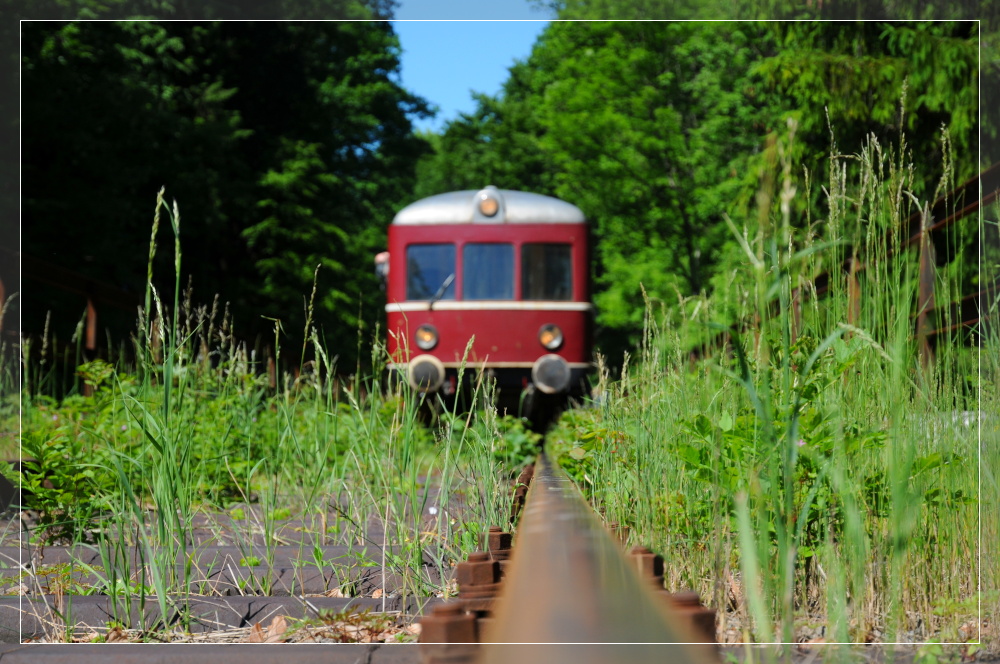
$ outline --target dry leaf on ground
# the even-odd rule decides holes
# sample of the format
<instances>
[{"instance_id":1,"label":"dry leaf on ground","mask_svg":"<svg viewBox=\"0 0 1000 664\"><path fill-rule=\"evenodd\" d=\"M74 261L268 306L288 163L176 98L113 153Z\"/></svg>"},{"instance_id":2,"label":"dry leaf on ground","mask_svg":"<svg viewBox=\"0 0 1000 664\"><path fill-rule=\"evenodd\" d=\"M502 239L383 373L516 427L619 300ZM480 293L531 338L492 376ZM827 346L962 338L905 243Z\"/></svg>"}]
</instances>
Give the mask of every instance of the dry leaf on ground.
<instances>
[{"instance_id":1,"label":"dry leaf on ground","mask_svg":"<svg viewBox=\"0 0 1000 664\"><path fill-rule=\"evenodd\" d=\"M118 626L115 626L107 632L106 643L111 643L127 641L129 640L128 636L125 630Z\"/></svg>"},{"instance_id":2,"label":"dry leaf on ground","mask_svg":"<svg viewBox=\"0 0 1000 664\"><path fill-rule=\"evenodd\" d=\"M283 615L277 615L272 620L267 630L267 636L264 642L271 643L282 642L288 629L288 625L287 621Z\"/></svg>"},{"instance_id":3,"label":"dry leaf on ground","mask_svg":"<svg viewBox=\"0 0 1000 664\"><path fill-rule=\"evenodd\" d=\"M265 642L266 638L265 634L259 622L256 622L251 628L246 638L246 643L261 643Z\"/></svg>"}]
</instances>

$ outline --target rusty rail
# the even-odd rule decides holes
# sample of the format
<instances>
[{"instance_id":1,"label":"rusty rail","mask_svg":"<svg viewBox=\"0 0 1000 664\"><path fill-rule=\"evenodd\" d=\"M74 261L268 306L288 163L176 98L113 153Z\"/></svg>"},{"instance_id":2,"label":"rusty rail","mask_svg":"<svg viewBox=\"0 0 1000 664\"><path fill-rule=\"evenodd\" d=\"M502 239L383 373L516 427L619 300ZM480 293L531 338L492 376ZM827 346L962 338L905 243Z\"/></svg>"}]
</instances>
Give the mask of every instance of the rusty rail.
<instances>
[{"instance_id":1,"label":"rusty rail","mask_svg":"<svg viewBox=\"0 0 1000 664\"><path fill-rule=\"evenodd\" d=\"M627 556L566 474L543 453L539 456L511 555L500 580L499 561L488 563L485 553L473 555L457 571L461 599L439 608L433 616L425 617L422 642L443 640L448 633L453 644L450 649L425 650L424 662L464 661L485 664L508 664L512 655L510 644L561 644L560 648L520 648L515 652L519 664L538 662L585 664L601 662L718 662L714 637L714 613L704 608L688 593L669 595L663 588L662 559L643 548ZM465 590L495 586L499 580L499 590L484 621L481 600ZM711 624L711 638L697 631L707 617ZM467 642L478 640L482 645L470 648ZM585 647L565 647L570 644L592 644ZM437 638L425 639L432 629Z\"/></svg>"}]
</instances>

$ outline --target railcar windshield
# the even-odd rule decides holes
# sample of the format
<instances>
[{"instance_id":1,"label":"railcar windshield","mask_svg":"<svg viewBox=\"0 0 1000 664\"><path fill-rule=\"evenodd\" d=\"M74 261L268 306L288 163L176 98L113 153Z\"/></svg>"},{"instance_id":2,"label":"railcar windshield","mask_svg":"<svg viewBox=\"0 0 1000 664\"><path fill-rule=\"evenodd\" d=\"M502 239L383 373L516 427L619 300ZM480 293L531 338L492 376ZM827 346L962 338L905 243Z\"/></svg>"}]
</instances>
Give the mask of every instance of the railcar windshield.
<instances>
[{"instance_id":1,"label":"railcar windshield","mask_svg":"<svg viewBox=\"0 0 1000 664\"><path fill-rule=\"evenodd\" d=\"M572 275L571 248L569 244L547 243L531 243L522 245L522 296L524 300L558 300L567 301L572 299Z\"/></svg>"},{"instance_id":2,"label":"railcar windshield","mask_svg":"<svg viewBox=\"0 0 1000 664\"><path fill-rule=\"evenodd\" d=\"M415 244L407 246L406 253L407 277L407 300L427 300L433 299L455 300L454 276L455 272L455 246L451 244Z\"/></svg>"},{"instance_id":3,"label":"railcar windshield","mask_svg":"<svg viewBox=\"0 0 1000 664\"><path fill-rule=\"evenodd\" d=\"M514 249L512 244L500 244L470 243L463 246L463 300L511 300L514 296Z\"/></svg>"}]
</instances>

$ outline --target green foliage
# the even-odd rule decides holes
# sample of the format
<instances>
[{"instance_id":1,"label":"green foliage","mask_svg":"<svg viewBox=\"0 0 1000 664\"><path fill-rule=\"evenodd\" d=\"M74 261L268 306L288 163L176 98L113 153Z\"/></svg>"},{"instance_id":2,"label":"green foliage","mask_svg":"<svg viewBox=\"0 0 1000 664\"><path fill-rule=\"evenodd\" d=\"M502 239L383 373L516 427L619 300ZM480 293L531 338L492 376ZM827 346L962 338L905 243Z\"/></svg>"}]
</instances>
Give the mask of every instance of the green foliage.
<instances>
[{"instance_id":1,"label":"green foliage","mask_svg":"<svg viewBox=\"0 0 1000 664\"><path fill-rule=\"evenodd\" d=\"M563 413L547 437L547 450L550 456L579 486L586 496L591 497L595 492L594 486L595 462L599 454L614 455L621 453L621 461L627 463L625 456L627 448L624 432L600 426L592 410L568 410Z\"/></svg>"},{"instance_id":2,"label":"green foliage","mask_svg":"<svg viewBox=\"0 0 1000 664\"><path fill-rule=\"evenodd\" d=\"M392 0L310 0L306 2L283 0L264 0L245 6L213 0L192 5L174 0L40 0L23 9L19 18L39 20L44 19L82 19L86 20L103 19L215 20L310 19L337 20L352 19L356 20L389 16L397 3Z\"/></svg>"},{"instance_id":3,"label":"green foliage","mask_svg":"<svg viewBox=\"0 0 1000 664\"><path fill-rule=\"evenodd\" d=\"M181 240L187 260L181 284L190 282L203 300L217 293L223 303L230 302L240 330L250 339L272 332L264 316L279 319L294 348L311 335L303 300L312 288L314 271L320 265L312 324L342 359L352 364L358 325L373 326L383 313L363 295L378 291L370 257L384 247L384 226L413 184L413 167L427 144L412 134L410 119L428 113L426 102L403 90L398 83L399 45L390 23L361 21L300 23L210 22L121 22L25 23L23 28L24 252L58 262L87 277L127 292L141 293L146 280L144 256L135 250L149 238L147 198L165 185L169 195L185 202L185 232ZM25 310L25 329L39 330L47 308L54 308L53 329L61 331L74 322L62 317L68 296L48 292ZM173 301L169 256L156 258L152 277L165 303ZM101 323L122 339L132 327L131 315L103 308Z\"/></svg>"},{"instance_id":4,"label":"green foliage","mask_svg":"<svg viewBox=\"0 0 1000 664\"><path fill-rule=\"evenodd\" d=\"M94 541L106 573L102 582L108 593L154 595L163 616L170 610L189 616L176 591L189 592L191 565L176 566L192 542L193 521L198 511L217 511L238 496L245 507L231 510L238 540L257 528L264 538L268 565L280 520L291 518L291 505L306 505L301 517L316 549L332 535L348 545L367 540L372 519L380 520L386 540L400 544L400 552L384 552L381 562L402 578L402 593L424 595L440 592L440 583L427 577L425 555L438 567L437 578L474 548L489 524L505 524L497 515L510 513L510 498L496 452L497 424L495 418L476 419L443 412L435 430L422 425L420 413L431 405L402 382L386 392L380 380L387 359L375 343L373 375L344 384L334 375L335 363L315 332L311 337L315 357L297 377L277 375L272 389L267 374L259 374L246 345L237 343L228 311L221 320L176 295L170 316L151 284L146 299L156 313L141 311L135 340L136 374L131 376L100 360L81 365L77 372L93 390L89 396L74 395L60 402L35 392L44 385L35 381L25 387L28 423L25 448L38 459L20 483L35 489L42 471L79 490L69 497L50 484L33 499L40 512L33 537L59 537L73 542ZM158 197L148 261L156 257L155 229L165 210L175 237L173 259L176 285L182 270L179 214L165 207L162 194ZM454 515L451 495L474 493L473 507ZM527 434L499 455L518 456L532 439ZM102 470L100 485L82 482L91 476L90 465ZM57 430L64 418L76 428L63 438ZM340 581L343 588L357 588L349 569ZM136 568L130 547L142 550L142 563ZM267 583L250 578L248 584L268 593Z\"/></svg>"},{"instance_id":5,"label":"green foliage","mask_svg":"<svg viewBox=\"0 0 1000 664\"><path fill-rule=\"evenodd\" d=\"M872 133L883 145L892 145L905 132L909 148L921 156L922 163L943 164L946 156L942 153L941 130L946 127L959 154L970 155L978 150L978 42L974 23L891 23L869 22L853 24L849 30L839 23L811 22L770 23L776 50L757 64L755 71L767 90L778 96L777 104L793 112L798 124L798 157L812 155L804 164L815 174L825 170L819 156L828 150L831 131L841 145L859 145ZM924 169L914 188L916 195L931 197L939 175L936 169ZM959 182L977 173L979 166L976 158L962 157L956 178Z\"/></svg>"},{"instance_id":6,"label":"green foliage","mask_svg":"<svg viewBox=\"0 0 1000 664\"><path fill-rule=\"evenodd\" d=\"M726 19L791 21L796 20L858 21L967 20L981 19L988 25L995 24L999 12L988 3L961 3L926 0L920 2L902 3L891 0L828 0L821 3L803 3L792 0L735 0L696 2L688 0L663 4L652 0L622 0L615 2L607 0L530 0L536 7L557 13L561 20L713 20Z\"/></svg>"},{"instance_id":7,"label":"green foliage","mask_svg":"<svg viewBox=\"0 0 1000 664\"><path fill-rule=\"evenodd\" d=\"M734 600L752 616L754 639L792 641L796 615L824 613L828 632L842 642L859 641L868 635L861 625L879 623L890 636L918 628L927 636L955 632L957 616L939 617L931 610L936 597L969 597L976 589L975 553L977 431L966 423L964 411L993 408L993 393L982 402L955 378L964 370L961 356L992 358L994 349L963 349L939 343L934 361L920 362L911 318L917 254L900 250L886 257L882 237L906 212L893 199L912 182L872 142L852 157L863 167L855 180L830 182L824 210L834 235L850 235L863 255L876 257L854 297L845 278L833 279L826 299L803 299L797 316L790 303L792 288L819 263L840 264L845 244L804 237L792 225L791 200L768 201L768 224L754 237L738 239L743 263L715 293L676 313L648 306L638 358L627 362L619 380L610 383L598 407L566 416L549 441L560 462L607 519L628 525L641 541L680 566L668 574L668 587L693 587L718 606ZM703 328L705 319L699 311L724 312L733 322L729 344L694 362L683 345L690 327ZM783 176L773 188L787 194L792 170L782 163ZM794 152L778 140L774 152L787 161ZM710 580L722 578L739 585L723 592ZM848 214L874 226L858 231ZM847 305L852 296L863 303L858 312ZM989 384L995 384L996 366L988 366Z\"/></svg>"},{"instance_id":8,"label":"green foliage","mask_svg":"<svg viewBox=\"0 0 1000 664\"><path fill-rule=\"evenodd\" d=\"M542 435L527 429L524 421L509 415L505 415L499 420L498 425L500 436L494 454L496 462L514 476L524 467L535 460L541 445Z\"/></svg>"},{"instance_id":9,"label":"green foliage","mask_svg":"<svg viewBox=\"0 0 1000 664\"><path fill-rule=\"evenodd\" d=\"M449 124L441 135L430 137L435 151L420 163L415 196L494 185L555 195L581 206L593 225L593 268L599 344L615 365L624 350L639 345L646 297L677 318L688 304L732 281L743 255L725 221L728 216L751 237L768 226L772 200L785 195L792 225L807 237L840 240L825 219L821 189L810 185L830 170L826 157L839 145L857 145L873 135L882 146L901 146L901 131L907 132L905 148L922 157L909 189L928 198L945 175L953 183L975 173L977 87L976 82L977 42L972 23L792 23L602 22L554 22L542 34L528 59L515 64L500 96L479 96L476 111ZM560 5L560 16L593 18L605 11L605 4L588 0ZM774 172L780 160L796 162L791 192L776 192ZM857 163L847 159L840 164L855 178ZM958 158L947 155L944 128ZM950 248L946 261L952 261L960 249ZM639 10L634 2L620 11ZM688 9L671 6L680 16Z\"/></svg>"},{"instance_id":10,"label":"green foliage","mask_svg":"<svg viewBox=\"0 0 1000 664\"><path fill-rule=\"evenodd\" d=\"M32 591L38 589L47 594L83 595L84 596L100 594L104 588L84 582L80 577L91 572L103 572L103 568L90 566L83 566L71 563L40 564L29 572L25 571L13 577L0 577L0 584L7 588L9 584L16 584L8 588L7 593L17 592L18 586L22 586Z\"/></svg>"},{"instance_id":11,"label":"green foliage","mask_svg":"<svg viewBox=\"0 0 1000 664\"><path fill-rule=\"evenodd\" d=\"M492 183L500 187L528 189L559 196L580 206L594 223L598 321L611 329L635 331L641 324L641 283L654 298L673 298L676 291L697 292L705 286L709 267L724 239L720 215L741 205L740 192L748 184L748 159L765 134L763 106L747 74L767 34L755 24L555 23L547 27L528 60L514 66L500 98L480 97L477 113L450 124L439 140L436 155L420 165L420 195ZM631 338L617 335L615 348L619 353Z\"/></svg>"},{"instance_id":12,"label":"green foliage","mask_svg":"<svg viewBox=\"0 0 1000 664\"><path fill-rule=\"evenodd\" d=\"M332 540L349 544L365 540L372 519L378 519L391 541L400 543L402 551L385 555L385 564L403 577L407 593L425 595L440 592L440 585L425 578L425 555L444 569L479 546L479 536L510 509L509 480L500 463L526 459L538 439L514 419L505 420L501 428L512 432L511 445L497 444L497 422L450 414L437 426L425 426L418 417L423 400L409 393L382 394L373 382L362 388L335 383L327 372L305 374L276 394L267 393L265 380L248 373L248 362L237 348L211 350L224 359L215 366L195 361L194 347L184 344L161 353L175 365L145 365L139 376L123 375L99 361L80 366L80 373L96 386L92 396L72 396L60 402L33 394L25 402L24 454L33 458L19 477L36 525L32 540L94 543L102 557L102 569L93 568L107 592L157 596L170 605L173 590L187 587L183 571L174 566L175 555L187 554L193 515L226 513L235 523L226 536L239 539L262 532L268 546L276 542L277 522L296 516L306 525L304 537L315 537L315 548ZM132 545L142 548L146 565L137 568L127 553ZM452 512L451 494L473 501L471 508ZM270 564L268 556L246 552L243 563ZM373 565L370 552L354 551L358 565ZM348 569L342 587L357 587ZM291 505L312 506L300 511Z\"/></svg>"},{"instance_id":13,"label":"green foliage","mask_svg":"<svg viewBox=\"0 0 1000 664\"><path fill-rule=\"evenodd\" d=\"M778 408L768 430L781 433L776 441L767 440L756 409L747 403L736 415L726 408L713 419L712 411L687 417L677 423L683 434L672 451L692 481L713 484L712 492L724 497L726 512L735 519L737 494L750 490L765 495L781 491L775 469L780 468L785 450L794 445L796 451L790 485L794 494L791 502L797 515L797 545L801 560L811 557L829 535L844 536L844 506L828 470L831 465L843 463L858 470L865 491L860 503L872 517L885 516L889 497L884 471L878 468L864 471L864 459L880 455L886 439L884 430L866 430L857 424L837 427L836 411L824 404L823 397L837 386L857 356L845 361L846 348L851 344L838 339L818 359L807 374L799 374L794 381L793 394L784 394L776 372L769 382L772 402L784 405ZM664 510L667 525L671 519L671 508L683 508L690 536L709 526L717 505L700 504L686 505L674 495L672 504L668 494ZM765 504L762 522L768 524L767 532L772 545L779 546L777 524L782 513L774 506ZM802 337L792 348L792 361L803 368L816 345L812 338ZM799 437L792 440L787 436L792 432Z\"/></svg>"},{"instance_id":14,"label":"green foliage","mask_svg":"<svg viewBox=\"0 0 1000 664\"><path fill-rule=\"evenodd\" d=\"M37 530L31 538L44 542L61 542L92 541L94 528L101 517L112 506L108 494L114 483L109 467L109 452L100 439L107 428L101 425L102 413L109 406L106 401L95 402L76 397L67 400L59 407L43 398L25 419L21 440L22 468L18 478L25 508L37 512Z\"/></svg>"}]
</instances>

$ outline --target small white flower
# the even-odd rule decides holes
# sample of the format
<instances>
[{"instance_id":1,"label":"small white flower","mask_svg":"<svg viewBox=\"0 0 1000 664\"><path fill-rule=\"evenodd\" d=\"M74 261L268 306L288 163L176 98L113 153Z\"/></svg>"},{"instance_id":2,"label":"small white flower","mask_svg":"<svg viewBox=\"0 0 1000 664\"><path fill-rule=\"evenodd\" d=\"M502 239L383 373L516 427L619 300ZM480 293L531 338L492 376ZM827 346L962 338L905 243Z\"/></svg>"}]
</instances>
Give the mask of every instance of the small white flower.
<instances>
[{"instance_id":1,"label":"small white flower","mask_svg":"<svg viewBox=\"0 0 1000 664\"><path fill-rule=\"evenodd\" d=\"M430 506L428 510L431 515L436 515L439 509L435 506Z\"/></svg>"}]
</instances>

